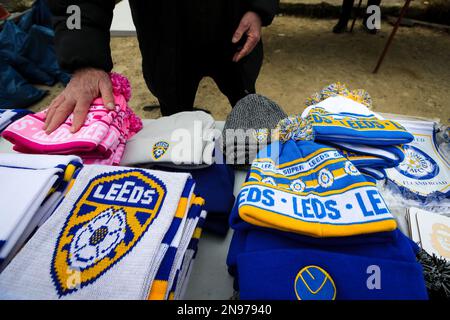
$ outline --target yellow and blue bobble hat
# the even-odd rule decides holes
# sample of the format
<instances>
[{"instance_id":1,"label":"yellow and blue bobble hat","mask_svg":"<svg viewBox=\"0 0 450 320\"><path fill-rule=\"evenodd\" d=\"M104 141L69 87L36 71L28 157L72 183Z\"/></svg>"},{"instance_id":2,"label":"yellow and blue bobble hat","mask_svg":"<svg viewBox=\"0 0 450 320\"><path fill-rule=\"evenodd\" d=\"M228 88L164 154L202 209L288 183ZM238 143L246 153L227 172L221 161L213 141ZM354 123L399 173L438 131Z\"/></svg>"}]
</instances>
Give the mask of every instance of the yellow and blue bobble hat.
<instances>
[{"instance_id":1,"label":"yellow and blue bobble hat","mask_svg":"<svg viewBox=\"0 0 450 320\"><path fill-rule=\"evenodd\" d=\"M334 148L313 142L313 131L309 122L296 115L280 121L277 130L279 141L273 143L261 151L253 162L247 181L243 186L237 201L238 208L238 217L232 216L230 221L232 225L241 221L251 225L318 237L332 237L347 236L395 230L396 222L373 181L368 181L350 161Z\"/></svg>"},{"instance_id":2,"label":"yellow and blue bobble hat","mask_svg":"<svg viewBox=\"0 0 450 320\"><path fill-rule=\"evenodd\" d=\"M362 89L350 90L347 85L340 82L336 82L329 85L325 87L320 91L315 93L308 98L305 103L306 107L310 106L315 105L328 98L338 96L342 96L353 100L364 105L369 108L371 108L373 103L372 99L370 95L366 90Z\"/></svg>"},{"instance_id":3,"label":"yellow and blue bobble hat","mask_svg":"<svg viewBox=\"0 0 450 320\"><path fill-rule=\"evenodd\" d=\"M341 143L354 143L377 146L387 146L408 143L413 140L413 136L401 125L397 122L390 120L383 119L378 115L370 111L372 104L372 100L369 94L364 90L360 89L352 91L348 89L346 85L338 82L330 85L326 87L319 92L308 98L305 104L306 109L303 113L303 117L308 119L311 123L314 129L317 141Z\"/></svg>"}]
</instances>

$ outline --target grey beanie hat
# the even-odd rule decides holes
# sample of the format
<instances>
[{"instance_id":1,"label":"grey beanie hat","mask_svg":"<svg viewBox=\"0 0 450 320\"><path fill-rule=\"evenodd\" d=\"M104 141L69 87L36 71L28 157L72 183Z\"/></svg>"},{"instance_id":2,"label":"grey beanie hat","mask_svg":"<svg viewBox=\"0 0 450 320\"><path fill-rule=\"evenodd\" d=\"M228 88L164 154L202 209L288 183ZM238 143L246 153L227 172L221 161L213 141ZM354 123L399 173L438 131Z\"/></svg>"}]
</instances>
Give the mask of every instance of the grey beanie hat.
<instances>
[{"instance_id":1,"label":"grey beanie hat","mask_svg":"<svg viewBox=\"0 0 450 320\"><path fill-rule=\"evenodd\" d=\"M222 136L223 149L227 164L242 165L250 165L259 150L270 143L271 130L275 128L279 121L287 117L287 115L281 108L281 107L271 100L259 94L251 94L239 100L227 118Z\"/></svg>"}]
</instances>

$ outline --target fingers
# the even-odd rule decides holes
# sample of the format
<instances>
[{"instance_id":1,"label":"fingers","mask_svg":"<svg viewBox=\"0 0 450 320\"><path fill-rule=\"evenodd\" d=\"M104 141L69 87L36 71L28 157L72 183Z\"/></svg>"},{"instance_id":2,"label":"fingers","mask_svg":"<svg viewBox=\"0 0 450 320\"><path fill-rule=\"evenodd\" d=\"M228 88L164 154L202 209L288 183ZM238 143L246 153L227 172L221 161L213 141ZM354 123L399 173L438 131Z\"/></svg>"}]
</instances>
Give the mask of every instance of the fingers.
<instances>
[{"instance_id":1,"label":"fingers","mask_svg":"<svg viewBox=\"0 0 450 320\"><path fill-rule=\"evenodd\" d=\"M44 125L43 130L46 130L48 126L48 125L51 121L54 114L56 110L61 103L63 103L65 98L64 95L59 95L52 101L49 107L45 116L45 121Z\"/></svg>"},{"instance_id":2,"label":"fingers","mask_svg":"<svg viewBox=\"0 0 450 320\"><path fill-rule=\"evenodd\" d=\"M75 101L73 100L65 100L63 103L56 108L47 126L46 131L47 134L50 134L62 124L72 112L75 106Z\"/></svg>"},{"instance_id":3,"label":"fingers","mask_svg":"<svg viewBox=\"0 0 450 320\"><path fill-rule=\"evenodd\" d=\"M244 34L245 33L249 30L250 26L250 25L247 21L241 20L241 21L238 27L233 36L232 41L234 43L238 43L241 39Z\"/></svg>"},{"instance_id":4,"label":"fingers","mask_svg":"<svg viewBox=\"0 0 450 320\"><path fill-rule=\"evenodd\" d=\"M89 111L91 101L85 99L81 99L77 101L75 108L73 112L74 116L73 119L73 123L71 129L70 128L71 133L74 133L78 131L83 125L86 119L86 117Z\"/></svg>"},{"instance_id":5,"label":"fingers","mask_svg":"<svg viewBox=\"0 0 450 320\"><path fill-rule=\"evenodd\" d=\"M249 11L242 18L238 28L233 36L232 42L235 43L239 42L242 38L245 33L247 35L247 39L243 47L239 51L234 54L233 58L233 62L238 62L244 57L251 53L256 46L260 40L261 36L261 21L260 17L256 13Z\"/></svg>"},{"instance_id":6,"label":"fingers","mask_svg":"<svg viewBox=\"0 0 450 320\"><path fill-rule=\"evenodd\" d=\"M239 61L246 56L251 53L258 43L259 41L259 36L257 37L251 34L249 34L247 40L242 49L235 54L233 58L233 62L237 62Z\"/></svg>"},{"instance_id":7,"label":"fingers","mask_svg":"<svg viewBox=\"0 0 450 320\"><path fill-rule=\"evenodd\" d=\"M115 109L115 102L113 94L112 86L111 82L108 77L108 79L106 80L101 80L99 83L99 88L101 96L105 105L108 109L113 110Z\"/></svg>"}]
</instances>

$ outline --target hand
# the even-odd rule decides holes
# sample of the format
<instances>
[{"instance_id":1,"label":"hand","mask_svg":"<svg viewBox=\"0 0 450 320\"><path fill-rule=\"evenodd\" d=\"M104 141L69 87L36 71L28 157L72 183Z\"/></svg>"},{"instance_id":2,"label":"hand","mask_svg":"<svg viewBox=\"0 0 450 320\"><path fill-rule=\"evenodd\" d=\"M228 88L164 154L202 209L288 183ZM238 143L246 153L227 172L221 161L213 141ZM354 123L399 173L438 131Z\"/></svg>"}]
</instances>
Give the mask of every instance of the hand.
<instances>
[{"instance_id":1,"label":"hand","mask_svg":"<svg viewBox=\"0 0 450 320\"><path fill-rule=\"evenodd\" d=\"M106 107L111 110L114 110L115 106L112 86L109 75L102 70L91 68L86 68L75 71L70 81L66 87L51 103L48 109L44 129L48 135L61 125L73 111L74 116L73 123L70 132L75 133L83 126L91 104L94 99L101 96Z\"/></svg>"},{"instance_id":2,"label":"hand","mask_svg":"<svg viewBox=\"0 0 450 320\"><path fill-rule=\"evenodd\" d=\"M260 17L256 12L249 11L243 16L237 29L233 36L232 41L235 44L239 42L244 34L247 34L247 39L242 49L235 53L233 58L233 62L238 62L244 57L251 53L260 40L261 38L261 34L262 22Z\"/></svg>"}]
</instances>

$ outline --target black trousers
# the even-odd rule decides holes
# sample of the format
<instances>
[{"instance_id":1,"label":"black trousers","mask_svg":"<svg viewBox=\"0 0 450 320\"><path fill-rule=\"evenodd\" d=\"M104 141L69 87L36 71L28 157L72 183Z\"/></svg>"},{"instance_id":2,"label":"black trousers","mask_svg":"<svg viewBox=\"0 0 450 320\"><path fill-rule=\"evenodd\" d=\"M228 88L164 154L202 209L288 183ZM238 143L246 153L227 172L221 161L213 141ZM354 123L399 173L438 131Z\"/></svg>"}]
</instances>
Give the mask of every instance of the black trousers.
<instances>
[{"instance_id":1,"label":"black trousers","mask_svg":"<svg viewBox=\"0 0 450 320\"><path fill-rule=\"evenodd\" d=\"M263 46L261 41L252 53L237 63L232 62L232 57L245 40L236 45L232 44L231 39L243 15L247 9L242 5L243 1L226 0L166 1L149 1L131 0L130 4L136 29L142 57L142 65L144 78L149 89L158 98L161 108L161 113L165 116L179 112L192 110L199 83L203 77L209 76L215 81L219 89L228 99L232 107L240 99L246 95L255 92L255 85L263 60Z\"/></svg>"},{"instance_id":2,"label":"black trousers","mask_svg":"<svg viewBox=\"0 0 450 320\"><path fill-rule=\"evenodd\" d=\"M343 0L342 8L341 9L340 22L346 24L349 20L351 16L354 4L354 0ZM372 6L370 5L375 5L379 6L381 2L381 0L368 0L367 7ZM363 23L365 26L368 15L364 12L364 18Z\"/></svg>"}]
</instances>

